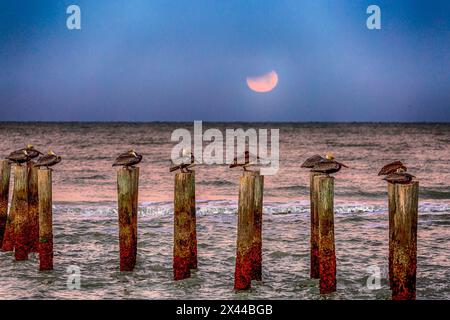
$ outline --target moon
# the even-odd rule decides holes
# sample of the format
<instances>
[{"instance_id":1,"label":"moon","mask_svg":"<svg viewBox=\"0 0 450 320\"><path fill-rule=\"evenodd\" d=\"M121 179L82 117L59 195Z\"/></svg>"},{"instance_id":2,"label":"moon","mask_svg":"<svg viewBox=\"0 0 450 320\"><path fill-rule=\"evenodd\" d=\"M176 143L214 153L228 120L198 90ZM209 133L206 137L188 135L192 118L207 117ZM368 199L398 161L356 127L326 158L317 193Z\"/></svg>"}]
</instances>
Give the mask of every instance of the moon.
<instances>
[{"instance_id":1,"label":"moon","mask_svg":"<svg viewBox=\"0 0 450 320\"><path fill-rule=\"evenodd\" d=\"M273 90L277 85L278 81L278 76L276 72L272 70L268 73L263 75L252 77L247 77L247 84L250 89L256 92L263 93L269 92Z\"/></svg>"}]
</instances>

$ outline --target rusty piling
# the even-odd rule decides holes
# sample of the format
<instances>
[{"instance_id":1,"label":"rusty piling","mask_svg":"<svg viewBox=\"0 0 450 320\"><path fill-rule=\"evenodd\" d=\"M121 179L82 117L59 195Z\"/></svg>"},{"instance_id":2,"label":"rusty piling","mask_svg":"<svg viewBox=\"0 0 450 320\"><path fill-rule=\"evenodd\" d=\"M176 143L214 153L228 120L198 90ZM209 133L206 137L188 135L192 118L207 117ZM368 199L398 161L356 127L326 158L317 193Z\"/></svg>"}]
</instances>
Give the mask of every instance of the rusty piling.
<instances>
[{"instance_id":1,"label":"rusty piling","mask_svg":"<svg viewBox=\"0 0 450 320\"><path fill-rule=\"evenodd\" d=\"M191 269L197 269L197 246L196 223L195 187L195 171L189 172L180 172L175 175L174 196L174 234L173 257L173 276L174 280L181 280L191 277Z\"/></svg>"},{"instance_id":2,"label":"rusty piling","mask_svg":"<svg viewBox=\"0 0 450 320\"><path fill-rule=\"evenodd\" d=\"M418 209L419 181L414 181L408 184L395 184L395 199L396 209L393 221L393 231L392 235L393 241L392 245L393 249L392 260L392 276L393 280L392 287L392 300L416 300L416 281L417 259L417 233Z\"/></svg>"},{"instance_id":3,"label":"rusty piling","mask_svg":"<svg viewBox=\"0 0 450 320\"><path fill-rule=\"evenodd\" d=\"M38 252L39 240L39 211L38 188L38 168L34 166L34 162L30 161L28 164L28 195L29 217L29 234L30 252Z\"/></svg>"},{"instance_id":4,"label":"rusty piling","mask_svg":"<svg viewBox=\"0 0 450 320\"><path fill-rule=\"evenodd\" d=\"M323 175L314 177L314 187L317 191L317 207L319 222L319 272L320 276L319 285L321 294L328 294L336 291L336 259L335 250L334 227L334 178L332 177Z\"/></svg>"},{"instance_id":5,"label":"rusty piling","mask_svg":"<svg viewBox=\"0 0 450 320\"><path fill-rule=\"evenodd\" d=\"M123 167L117 170L118 207L119 231L120 264L120 271L131 271L135 268L137 253L137 223L138 201L139 167Z\"/></svg>"},{"instance_id":6,"label":"rusty piling","mask_svg":"<svg viewBox=\"0 0 450 320\"><path fill-rule=\"evenodd\" d=\"M252 172L251 174L253 175L255 180L254 191L254 207L253 214L254 212L253 223L253 244L251 256L253 258L252 265L252 272L251 279L253 280L262 281L262 231L263 209L263 198L264 180L264 176L260 175L259 172Z\"/></svg>"},{"instance_id":7,"label":"rusty piling","mask_svg":"<svg viewBox=\"0 0 450 320\"><path fill-rule=\"evenodd\" d=\"M10 165L8 160L1 160L0 163L0 247L1 247L7 222L8 216L8 203L9 197L10 175Z\"/></svg>"},{"instance_id":8,"label":"rusty piling","mask_svg":"<svg viewBox=\"0 0 450 320\"><path fill-rule=\"evenodd\" d=\"M392 268L393 266L392 262L393 254L393 240L394 222L394 218L396 210L396 204L395 200L396 196L395 189L396 191L395 184L388 182L388 213L389 229L388 233L389 239L389 244L388 251L389 249L388 262L388 269L389 285L392 290L393 278L393 272Z\"/></svg>"},{"instance_id":9,"label":"rusty piling","mask_svg":"<svg viewBox=\"0 0 450 320\"><path fill-rule=\"evenodd\" d=\"M28 254L30 251L30 236L29 238L30 231L28 197L28 168L25 164L24 166L16 165L14 168L14 177L13 200L11 205L12 209L11 210L15 213L14 222L14 244L15 248L14 252L16 261L28 260Z\"/></svg>"},{"instance_id":10,"label":"rusty piling","mask_svg":"<svg viewBox=\"0 0 450 320\"><path fill-rule=\"evenodd\" d=\"M317 196L318 194L317 189L314 188L314 177L321 175L321 173L311 172L310 175L310 277L313 279L319 279L320 275L319 270L319 220L317 206Z\"/></svg>"},{"instance_id":11,"label":"rusty piling","mask_svg":"<svg viewBox=\"0 0 450 320\"><path fill-rule=\"evenodd\" d=\"M237 241L234 289L239 290L250 289L254 268L254 263L255 259L252 255L254 254L253 246L254 234L255 201L255 176L253 172L244 172L240 179L239 193L238 210Z\"/></svg>"},{"instance_id":12,"label":"rusty piling","mask_svg":"<svg viewBox=\"0 0 450 320\"><path fill-rule=\"evenodd\" d=\"M38 245L39 259L39 270L42 271L53 270L53 229L52 198L52 170L42 168L37 170L38 194L38 205L39 241Z\"/></svg>"}]
</instances>

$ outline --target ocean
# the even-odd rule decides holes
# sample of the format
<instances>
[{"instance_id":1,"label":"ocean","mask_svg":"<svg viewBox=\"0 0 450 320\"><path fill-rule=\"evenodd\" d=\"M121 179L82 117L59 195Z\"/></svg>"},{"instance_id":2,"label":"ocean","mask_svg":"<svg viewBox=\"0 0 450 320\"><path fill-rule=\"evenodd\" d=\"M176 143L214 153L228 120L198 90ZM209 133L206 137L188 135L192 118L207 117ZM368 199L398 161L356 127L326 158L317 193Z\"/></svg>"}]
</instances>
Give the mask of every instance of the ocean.
<instances>
[{"instance_id":1,"label":"ocean","mask_svg":"<svg viewBox=\"0 0 450 320\"><path fill-rule=\"evenodd\" d=\"M33 253L26 262L15 262L11 253L0 252L1 287L0 299L318 299L391 299L387 279L388 241L387 186L377 175L379 167L392 160L402 160L420 182L418 242L417 299L450 299L450 160L450 124L274 123L204 123L204 129L215 128L219 129L254 128L280 129L280 168L277 175L265 177L263 221L263 282L253 282L251 290L239 292L233 291L236 237L238 185L240 170L229 169L226 165L197 165L196 171L197 227L199 268L190 279L176 282L172 280L173 211L173 173L169 172L171 148L176 144L170 141L172 131L179 128L193 129L193 123L0 123L0 156L6 156L10 151L21 148L30 143L43 152L50 148L64 159L54 169L53 177L55 270L51 272L39 272L37 256ZM309 155L333 152L337 159L350 167L335 174L335 233L337 264L337 292L326 296L319 295L318 280L309 279L309 173L299 166ZM139 197L137 265L134 272L119 273L118 223L116 196L116 169L111 166L116 156L131 148L142 154ZM371 288L366 285L373 268L379 268L382 277L380 288ZM80 287L73 290L71 270L80 270Z\"/></svg>"}]
</instances>

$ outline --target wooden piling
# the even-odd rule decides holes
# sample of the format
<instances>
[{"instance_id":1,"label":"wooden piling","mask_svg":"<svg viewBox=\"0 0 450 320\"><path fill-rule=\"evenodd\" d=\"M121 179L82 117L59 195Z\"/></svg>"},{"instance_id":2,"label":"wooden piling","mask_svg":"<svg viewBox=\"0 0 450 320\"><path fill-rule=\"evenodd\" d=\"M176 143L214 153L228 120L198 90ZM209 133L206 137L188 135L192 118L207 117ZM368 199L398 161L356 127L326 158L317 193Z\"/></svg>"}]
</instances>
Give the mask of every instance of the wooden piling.
<instances>
[{"instance_id":1,"label":"wooden piling","mask_svg":"<svg viewBox=\"0 0 450 320\"><path fill-rule=\"evenodd\" d=\"M191 276L190 269L197 269L197 249L196 226L195 184L195 171L185 173L181 172L175 175L174 195L174 234L173 257L173 274L174 280L182 280Z\"/></svg>"},{"instance_id":2,"label":"wooden piling","mask_svg":"<svg viewBox=\"0 0 450 320\"><path fill-rule=\"evenodd\" d=\"M317 206L319 222L319 270L320 276L319 285L321 294L328 294L336 291L336 261L335 250L334 227L334 178L329 176L316 176L314 179L314 188L318 191L317 202Z\"/></svg>"},{"instance_id":3,"label":"wooden piling","mask_svg":"<svg viewBox=\"0 0 450 320\"><path fill-rule=\"evenodd\" d=\"M16 261L28 260L28 254L30 251L30 239L29 235L30 229L29 218L28 195L28 167L17 165L14 168L14 181L12 209L11 210L15 212L14 225L14 235L15 257Z\"/></svg>"},{"instance_id":4,"label":"wooden piling","mask_svg":"<svg viewBox=\"0 0 450 320\"><path fill-rule=\"evenodd\" d=\"M317 201L318 193L314 186L314 177L318 176L323 174L316 172L311 172L310 175L310 277L313 279L319 279L320 275L319 268L319 220L317 206Z\"/></svg>"},{"instance_id":5,"label":"wooden piling","mask_svg":"<svg viewBox=\"0 0 450 320\"><path fill-rule=\"evenodd\" d=\"M190 186L187 191L190 198L191 218L190 236L191 238L191 250L190 269L197 269L198 265L197 251L197 243L196 220L196 213L195 190L195 172L191 170L190 174L193 176L190 179Z\"/></svg>"},{"instance_id":6,"label":"wooden piling","mask_svg":"<svg viewBox=\"0 0 450 320\"><path fill-rule=\"evenodd\" d=\"M39 222L39 243L38 247L40 264L39 269L42 271L53 270L53 235L52 212L52 170L42 168L37 170L38 184L38 194L39 212L38 216Z\"/></svg>"},{"instance_id":7,"label":"wooden piling","mask_svg":"<svg viewBox=\"0 0 450 320\"><path fill-rule=\"evenodd\" d=\"M252 257L253 251L254 228L255 206L255 176L250 172L245 172L240 178L238 213L237 240L235 275L235 281L234 288L238 290L250 289L251 285L253 267L255 259Z\"/></svg>"},{"instance_id":8,"label":"wooden piling","mask_svg":"<svg viewBox=\"0 0 450 320\"><path fill-rule=\"evenodd\" d=\"M389 244L388 267L389 285L392 290L393 278L392 264L393 252L393 242L394 218L396 209L395 196L396 198L395 191L396 189L394 184L388 182L388 203L389 225Z\"/></svg>"},{"instance_id":9,"label":"wooden piling","mask_svg":"<svg viewBox=\"0 0 450 320\"><path fill-rule=\"evenodd\" d=\"M253 244L251 256L253 258L252 265L252 272L251 279L253 280L262 281L262 234L263 202L264 176L260 175L259 172L251 172L250 174L254 176L255 181L254 190L254 207L253 214L254 212L253 223Z\"/></svg>"},{"instance_id":10,"label":"wooden piling","mask_svg":"<svg viewBox=\"0 0 450 320\"><path fill-rule=\"evenodd\" d=\"M9 209L9 213L7 217L5 228L2 245L2 251L7 252L14 251L15 239L14 233L15 223L14 224L16 214L15 213L15 208L12 204L16 202L15 200L16 196L14 191L12 195L11 204Z\"/></svg>"},{"instance_id":11,"label":"wooden piling","mask_svg":"<svg viewBox=\"0 0 450 320\"><path fill-rule=\"evenodd\" d=\"M10 174L10 165L8 160L1 160L0 163L0 246L2 245L3 241L4 234L7 222L8 216L8 204L9 196Z\"/></svg>"},{"instance_id":12,"label":"wooden piling","mask_svg":"<svg viewBox=\"0 0 450 320\"><path fill-rule=\"evenodd\" d=\"M395 184L395 191L396 212L393 221L393 242L392 271L393 275L392 296L393 300L416 300L416 280L417 258L417 237L418 205L419 182L414 180L411 184Z\"/></svg>"},{"instance_id":13,"label":"wooden piling","mask_svg":"<svg viewBox=\"0 0 450 320\"><path fill-rule=\"evenodd\" d=\"M28 164L28 196L29 218L29 234L30 252L38 252L39 238L39 211L38 188L38 168L34 166L34 162L30 161Z\"/></svg>"},{"instance_id":14,"label":"wooden piling","mask_svg":"<svg viewBox=\"0 0 450 320\"><path fill-rule=\"evenodd\" d=\"M119 225L120 268L120 271L131 271L135 268L137 253L137 223L138 201L139 167L124 167L117 170L118 205Z\"/></svg>"}]
</instances>

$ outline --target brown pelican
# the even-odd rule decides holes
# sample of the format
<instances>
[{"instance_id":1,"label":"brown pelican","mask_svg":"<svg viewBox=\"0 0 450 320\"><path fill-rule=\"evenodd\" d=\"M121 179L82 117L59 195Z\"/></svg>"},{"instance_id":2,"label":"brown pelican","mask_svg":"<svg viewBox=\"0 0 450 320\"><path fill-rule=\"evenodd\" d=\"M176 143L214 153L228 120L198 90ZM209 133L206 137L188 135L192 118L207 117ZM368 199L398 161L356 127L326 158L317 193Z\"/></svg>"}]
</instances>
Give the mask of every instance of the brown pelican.
<instances>
[{"instance_id":1,"label":"brown pelican","mask_svg":"<svg viewBox=\"0 0 450 320\"><path fill-rule=\"evenodd\" d=\"M329 174L335 173L341 170L342 167L348 168L349 167L341 163L334 160L334 156L330 153L328 153L325 158L321 160L314 165L312 169L313 172L317 172L324 173L328 175Z\"/></svg>"},{"instance_id":2,"label":"brown pelican","mask_svg":"<svg viewBox=\"0 0 450 320\"><path fill-rule=\"evenodd\" d=\"M300 166L303 168L312 168L319 162L325 160L325 158L321 156L316 154L317 155L312 156L305 160L305 162Z\"/></svg>"},{"instance_id":3,"label":"brown pelican","mask_svg":"<svg viewBox=\"0 0 450 320\"><path fill-rule=\"evenodd\" d=\"M61 162L62 158L61 157L56 155L52 150L48 150L50 151L45 155L38 159L38 160L35 164L36 167L46 167L48 170L48 168L57 164L60 162Z\"/></svg>"},{"instance_id":4,"label":"brown pelican","mask_svg":"<svg viewBox=\"0 0 450 320\"><path fill-rule=\"evenodd\" d=\"M36 158L40 155L43 155L43 153L35 149L33 145L31 144L29 144L25 147L27 148L21 149L26 151L30 159L32 159Z\"/></svg>"},{"instance_id":5,"label":"brown pelican","mask_svg":"<svg viewBox=\"0 0 450 320\"><path fill-rule=\"evenodd\" d=\"M117 166L132 167L142 161L142 155L141 155L137 153L132 149L128 151L128 152L120 154L116 159L112 166Z\"/></svg>"},{"instance_id":6,"label":"brown pelican","mask_svg":"<svg viewBox=\"0 0 450 320\"><path fill-rule=\"evenodd\" d=\"M378 174L379 176L382 175L388 175L394 173L396 173L400 168L403 172L407 171L407 169L401 161L394 161L382 167Z\"/></svg>"},{"instance_id":7,"label":"brown pelican","mask_svg":"<svg viewBox=\"0 0 450 320\"><path fill-rule=\"evenodd\" d=\"M398 184L406 184L410 183L415 176L412 175L403 171L399 171L401 170L398 171L390 174L386 176L383 180L387 181L391 183Z\"/></svg>"},{"instance_id":8,"label":"brown pelican","mask_svg":"<svg viewBox=\"0 0 450 320\"><path fill-rule=\"evenodd\" d=\"M182 157L175 159L172 163L169 171L172 172L178 170L185 173L192 171L189 169L195 166L195 158L193 154L193 153L186 149L183 149L182 153Z\"/></svg>"},{"instance_id":9,"label":"brown pelican","mask_svg":"<svg viewBox=\"0 0 450 320\"><path fill-rule=\"evenodd\" d=\"M257 163L251 162L249 161L251 160L250 157L251 155L249 151L245 151L244 156L244 163L238 163L238 159L236 156L233 160L233 162L234 163L230 164L229 168L241 167L245 170L243 171L247 171L247 168L256 164ZM257 160L257 161L261 159L257 156L253 156L252 154L252 158Z\"/></svg>"},{"instance_id":10,"label":"brown pelican","mask_svg":"<svg viewBox=\"0 0 450 320\"><path fill-rule=\"evenodd\" d=\"M18 164L25 163L29 161L30 160L30 156L29 155L25 149L20 149L22 150L17 150L10 153L6 158L10 162Z\"/></svg>"}]
</instances>

